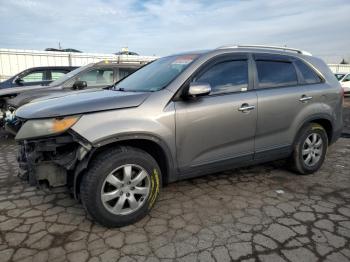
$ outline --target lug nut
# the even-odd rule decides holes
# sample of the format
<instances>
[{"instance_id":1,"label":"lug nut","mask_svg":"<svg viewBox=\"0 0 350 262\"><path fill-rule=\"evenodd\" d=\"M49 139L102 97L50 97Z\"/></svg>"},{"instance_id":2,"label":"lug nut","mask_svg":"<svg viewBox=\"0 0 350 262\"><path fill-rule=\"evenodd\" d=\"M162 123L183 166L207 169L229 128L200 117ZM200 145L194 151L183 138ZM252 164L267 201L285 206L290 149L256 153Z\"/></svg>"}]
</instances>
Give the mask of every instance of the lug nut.
<instances>
[{"instance_id":1,"label":"lug nut","mask_svg":"<svg viewBox=\"0 0 350 262\"><path fill-rule=\"evenodd\" d=\"M126 196L129 197L130 195L130 193L126 193Z\"/></svg>"},{"instance_id":2,"label":"lug nut","mask_svg":"<svg viewBox=\"0 0 350 262\"><path fill-rule=\"evenodd\" d=\"M136 187L131 187L130 190L134 190L135 188Z\"/></svg>"},{"instance_id":3,"label":"lug nut","mask_svg":"<svg viewBox=\"0 0 350 262\"><path fill-rule=\"evenodd\" d=\"M124 195L123 194L122 190L120 193L120 196Z\"/></svg>"}]
</instances>

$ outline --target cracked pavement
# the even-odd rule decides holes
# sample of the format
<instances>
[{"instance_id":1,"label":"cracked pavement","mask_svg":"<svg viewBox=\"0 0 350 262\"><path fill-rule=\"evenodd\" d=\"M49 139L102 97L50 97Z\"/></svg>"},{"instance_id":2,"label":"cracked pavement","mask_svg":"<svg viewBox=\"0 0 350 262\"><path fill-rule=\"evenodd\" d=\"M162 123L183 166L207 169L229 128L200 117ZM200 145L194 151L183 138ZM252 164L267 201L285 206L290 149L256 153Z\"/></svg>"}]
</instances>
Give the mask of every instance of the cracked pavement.
<instances>
[{"instance_id":1,"label":"cracked pavement","mask_svg":"<svg viewBox=\"0 0 350 262\"><path fill-rule=\"evenodd\" d=\"M162 190L159 200L149 215L136 224L118 229L108 229L93 223L87 215L80 203L71 198L65 188L61 188L50 190L31 187L17 177L16 146L11 139L3 139L0 143L0 261L95 261L230 261L234 260L249 261L350 261L350 138L342 138L329 149L326 161L321 170L315 174L307 176L296 175L286 169L284 160L246 168L242 168L170 184Z\"/></svg>"}]
</instances>

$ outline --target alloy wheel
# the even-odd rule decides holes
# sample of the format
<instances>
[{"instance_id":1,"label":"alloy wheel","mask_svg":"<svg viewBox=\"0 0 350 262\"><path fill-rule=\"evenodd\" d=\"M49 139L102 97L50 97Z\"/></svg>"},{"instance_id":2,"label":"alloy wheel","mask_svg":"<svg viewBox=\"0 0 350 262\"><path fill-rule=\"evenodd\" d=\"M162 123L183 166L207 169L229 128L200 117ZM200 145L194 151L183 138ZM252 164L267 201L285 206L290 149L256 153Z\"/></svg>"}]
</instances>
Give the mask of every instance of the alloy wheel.
<instances>
[{"instance_id":1,"label":"alloy wheel","mask_svg":"<svg viewBox=\"0 0 350 262\"><path fill-rule=\"evenodd\" d=\"M317 133L313 133L308 136L304 142L302 152L302 157L305 164L305 165L309 166L313 166L317 164L319 162L322 155L323 149L323 141L321 136Z\"/></svg>"},{"instance_id":2,"label":"alloy wheel","mask_svg":"<svg viewBox=\"0 0 350 262\"><path fill-rule=\"evenodd\" d=\"M101 200L105 208L110 212L116 215L127 215L132 213L141 208L144 204L150 192L150 180L149 175L145 169L137 165L131 164L127 164L117 168L107 175L101 189Z\"/></svg>"}]
</instances>

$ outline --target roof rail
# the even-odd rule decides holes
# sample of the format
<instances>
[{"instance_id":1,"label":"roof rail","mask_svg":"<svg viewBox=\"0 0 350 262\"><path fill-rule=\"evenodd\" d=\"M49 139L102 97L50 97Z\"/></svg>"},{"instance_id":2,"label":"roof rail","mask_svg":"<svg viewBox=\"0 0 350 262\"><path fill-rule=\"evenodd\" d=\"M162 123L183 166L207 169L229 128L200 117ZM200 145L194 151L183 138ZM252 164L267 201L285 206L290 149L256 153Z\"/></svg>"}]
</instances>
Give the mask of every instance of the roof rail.
<instances>
[{"instance_id":1,"label":"roof rail","mask_svg":"<svg viewBox=\"0 0 350 262\"><path fill-rule=\"evenodd\" d=\"M230 45L226 46L222 46L216 49L234 48L250 48L267 49L273 49L287 51L292 51L301 54L305 55L312 56L312 54L306 51L298 49L286 47L278 46L259 45L235 45L229 46Z\"/></svg>"}]
</instances>

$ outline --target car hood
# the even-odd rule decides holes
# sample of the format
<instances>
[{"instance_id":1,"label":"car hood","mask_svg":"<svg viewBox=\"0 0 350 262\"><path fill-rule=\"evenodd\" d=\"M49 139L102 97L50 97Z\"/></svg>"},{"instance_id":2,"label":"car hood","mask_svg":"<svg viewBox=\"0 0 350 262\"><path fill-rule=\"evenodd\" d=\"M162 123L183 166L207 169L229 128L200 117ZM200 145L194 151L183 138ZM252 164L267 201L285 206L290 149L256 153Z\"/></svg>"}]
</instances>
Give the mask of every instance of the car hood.
<instances>
[{"instance_id":1,"label":"car hood","mask_svg":"<svg viewBox=\"0 0 350 262\"><path fill-rule=\"evenodd\" d=\"M51 98L55 98L63 96L65 96L68 94L72 94L73 91L75 94L83 92L89 92L93 90L100 90L101 88L90 89L86 89L79 91L74 91L70 89L65 89L59 86L55 87L52 87L44 89L28 91L19 93L15 96L11 98L7 98L6 100L8 105L9 105L15 108L18 108L28 103L47 99Z\"/></svg>"},{"instance_id":2,"label":"car hood","mask_svg":"<svg viewBox=\"0 0 350 262\"><path fill-rule=\"evenodd\" d=\"M47 89L49 87L47 86L43 86L37 85L39 86L28 86L12 87L0 89L0 97L2 96L6 96L20 93L30 91L43 89Z\"/></svg>"},{"instance_id":3,"label":"car hood","mask_svg":"<svg viewBox=\"0 0 350 262\"><path fill-rule=\"evenodd\" d=\"M4 81L0 82L0 91L6 89L6 88L10 88L11 86L12 80L13 82L14 77L12 77Z\"/></svg>"},{"instance_id":4,"label":"car hood","mask_svg":"<svg viewBox=\"0 0 350 262\"><path fill-rule=\"evenodd\" d=\"M57 96L48 97L34 101L19 108L16 112L16 116L20 118L27 119L48 118L94 112L125 108L126 108L139 106L151 93L137 92L126 92L110 90L95 90L97 91L71 93L67 94L61 94Z\"/></svg>"}]
</instances>

